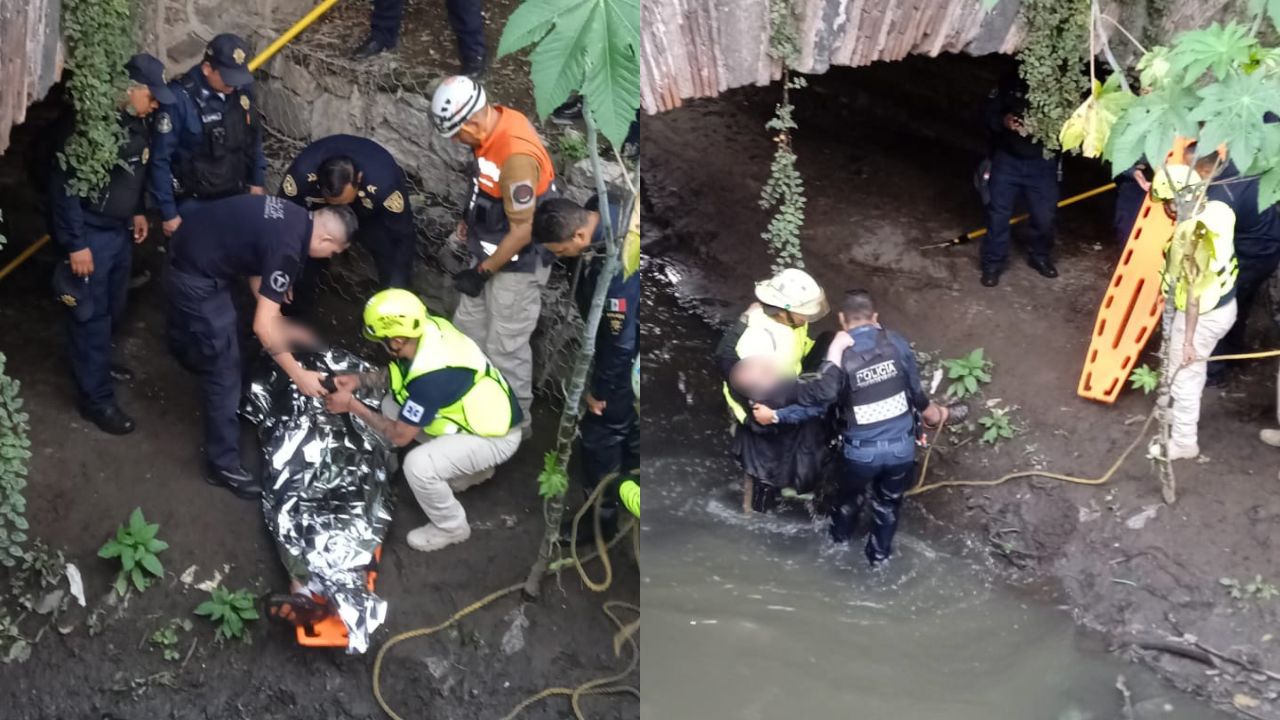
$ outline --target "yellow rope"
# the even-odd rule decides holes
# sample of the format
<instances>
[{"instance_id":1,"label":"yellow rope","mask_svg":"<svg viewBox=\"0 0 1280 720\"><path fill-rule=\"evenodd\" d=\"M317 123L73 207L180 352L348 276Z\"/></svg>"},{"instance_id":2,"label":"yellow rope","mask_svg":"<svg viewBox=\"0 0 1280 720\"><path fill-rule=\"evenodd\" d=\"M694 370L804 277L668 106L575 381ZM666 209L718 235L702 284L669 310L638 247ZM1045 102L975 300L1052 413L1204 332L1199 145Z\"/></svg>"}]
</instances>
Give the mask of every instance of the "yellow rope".
<instances>
[{"instance_id":1,"label":"yellow rope","mask_svg":"<svg viewBox=\"0 0 1280 720\"><path fill-rule=\"evenodd\" d=\"M639 613L640 607L620 601L607 601L601 607L618 630L614 643L615 654L619 654L623 641L633 650L630 662L624 670L614 675L589 681L574 688L564 687L548 688L524 700L502 719L510 720L535 703L553 696L569 696L577 720L587 720L580 706L580 698L588 695L631 694L639 699L639 690L633 686L614 685L636 670L638 664L639 650L633 636L639 626L639 620L624 625L613 612L613 608L624 608ZM577 537L578 523L587 510L593 510L593 526L596 551L579 559L575 542L571 542L571 559L564 559L551 564L546 572L553 573L573 564L584 583L595 592L603 592L611 586L613 573L608 551L628 534L633 537L638 558L638 524L633 520L626 525L607 543L603 540L600 523L600 508L604 497L603 490L613 483L607 478L599 483L584 505L575 514L572 526L573 539ZM394 646L406 640L428 636L450 627L460 620L497 600L522 589L525 584L519 583L494 592L456 612L442 623L397 634L384 643L376 655L372 673L373 693L380 707L393 720L406 720L391 708L382 696L380 678L382 666L386 653ZM598 558L605 567L605 579L599 583L592 581L586 574L582 564Z\"/></svg>"},{"instance_id":2,"label":"yellow rope","mask_svg":"<svg viewBox=\"0 0 1280 720\"><path fill-rule=\"evenodd\" d=\"M943 487L970 486L995 486L1013 479L1028 477L1042 477L1071 483L1089 485L1101 485L1109 481L1124 463L1132 452L1139 446L1156 415L1157 410L1153 409L1134 439L1124 451L1103 475L1097 478L1087 478L1035 470L1010 473L991 480L962 480L942 481L926 485L925 483L932 451L946 427L940 428L935 440L927 449L917 485L907 492L905 496L912 496ZM1280 357L1280 349L1268 351L1217 356L1213 356L1196 362L1241 360Z\"/></svg>"}]
</instances>

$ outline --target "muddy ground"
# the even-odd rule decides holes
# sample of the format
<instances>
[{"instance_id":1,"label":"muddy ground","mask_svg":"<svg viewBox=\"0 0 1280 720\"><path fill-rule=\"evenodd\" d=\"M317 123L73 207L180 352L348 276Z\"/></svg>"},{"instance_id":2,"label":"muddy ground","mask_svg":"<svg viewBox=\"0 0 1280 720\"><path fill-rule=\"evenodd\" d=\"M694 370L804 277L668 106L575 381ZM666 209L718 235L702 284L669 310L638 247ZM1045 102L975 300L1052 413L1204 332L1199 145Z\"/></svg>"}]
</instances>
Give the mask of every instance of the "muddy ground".
<instances>
[{"instance_id":1,"label":"muddy ground","mask_svg":"<svg viewBox=\"0 0 1280 720\"><path fill-rule=\"evenodd\" d=\"M999 287L987 290L978 283L977 246L921 252L917 247L983 225L971 177L981 143L967 133L985 96L963 97L963 85L951 86L948 102L923 119L936 130L940 118L954 118L958 129L950 142L907 115L880 121L843 99L866 91L865 74L835 70L800 95L796 147L809 198L803 244L808 267L833 297L849 287L869 288L878 300L882 321L925 350L954 358L982 346L996 369L984 397L1016 408L1020 434L992 449L971 438L935 453L929 480L995 478L1009 471L1035 468L1097 478L1131 440L1152 400L1130 390L1111 407L1080 399L1074 393L1097 307L1120 249L1110 243L1111 201L1104 197L1059 213L1058 280L1044 280L1026 266L1019 248ZM1280 718L1280 600L1234 600L1219 579L1280 581L1279 452L1258 443L1257 430L1274 422L1274 363L1244 365L1224 390L1206 390L1201 429L1202 462L1178 462L1179 499L1166 507L1152 465L1137 452L1105 487L1072 486L1045 479L1015 481L995 488L941 489L909 502L905 522L919 525L930 515L956 532L989 537L992 552L1007 560L1005 578L1030 585L1049 578L1080 623L1104 631L1117 651L1152 665L1178 686L1255 717ZM685 303L723 324L748 302L753 281L768 275L770 262L759 234L767 219L756 204L773 146L763 127L778 97L776 88L737 90L644 121L647 244ZM1253 668L1221 660L1211 664L1139 646L1186 633ZM1081 162L1068 162L1062 197L1107 181L1104 173ZM1258 316L1252 326L1254 344L1280 348L1280 335Z\"/></svg>"},{"instance_id":2,"label":"muddy ground","mask_svg":"<svg viewBox=\"0 0 1280 720\"><path fill-rule=\"evenodd\" d=\"M227 588L249 588L256 594L283 591L286 581L258 507L203 482L198 383L170 358L163 343L164 298L155 280L132 294L128 320L117 335L117 358L136 371L136 380L120 388L120 402L139 424L136 433L119 439L105 435L78 417L63 351L63 316L46 289L56 255L50 246L0 284L0 351L8 356L8 373L19 380L31 421L32 457L27 517L35 535L64 552L83 574L89 608L72 608L51 625L46 617L27 617L20 626L29 637L40 637L28 662L4 666L0 679L0 716L17 720L80 720L86 718L383 718L370 690L373 657L299 648L290 631L263 621L251 624L251 643L213 644L213 627L190 613L207 595L179 578L185 574L196 584L220 575ZM408 641L390 654L383 669L383 697L405 717L470 719L500 717L524 698L550 685L571 686L622 669L628 660L612 655L613 626L600 609L608 598L638 602L638 575L629 550L616 555L614 586L605 594L593 594L571 573L545 583L542 599L530 604L510 595L433 638ZM544 528L536 484L543 453L552 447L559 402L543 396L535 404L535 435L490 481L463 494L474 532L468 543L425 556L406 547L404 535L425 520L400 475L395 479L395 518L385 545L377 592L390 602L387 621L374 637L374 649L393 634L435 623L498 588L523 580ZM162 556L167 577L117 612L104 603L114 571L95 551L139 505L171 546ZM0 182L9 246L0 255L3 264L42 232L40 192L28 175L28 159L38 146L38 129L27 127L0 164ZM453 59L453 40L440 3L411 3L403 42L412 49L434 41ZM332 340L368 352L357 331L357 305L332 297L320 309ZM167 662L146 638L173 618L191 618L196 628L179 639L180 660ZM583 701L593 718L637 718L637 705L622 695ZM569 713L566 701L554 698L532 707L522 717L563 718ZM488 8L490 46L496 48L502 19L515 2ZM138 261L158 271L164 257L145 247ZM516 77L503 67L524 68L519 58L500 63L498 78ZM245 456L257 454L250 428L245 427ZM89 633L89 614L97 609L101 632ZM49 108L32 114L32 127L49 120Z\"/></svg>"}]
</instances>

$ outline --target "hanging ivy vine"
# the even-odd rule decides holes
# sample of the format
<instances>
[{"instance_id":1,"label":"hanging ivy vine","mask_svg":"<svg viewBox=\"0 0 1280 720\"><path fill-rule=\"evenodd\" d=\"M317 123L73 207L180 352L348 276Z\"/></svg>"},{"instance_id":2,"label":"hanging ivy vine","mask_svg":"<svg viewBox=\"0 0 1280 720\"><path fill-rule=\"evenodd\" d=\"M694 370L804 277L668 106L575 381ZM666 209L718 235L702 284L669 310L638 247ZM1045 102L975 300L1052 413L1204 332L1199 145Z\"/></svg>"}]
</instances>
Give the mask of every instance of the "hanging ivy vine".
<instances>
[{"instance_id":1,"label":"hanging ivy vine","mask_svg":"<svg viewBox=\"0 0 1280 720\"><path fill-rule=\"evenodd\" d=\"M782 99L765 128L775 132L774 140L777 145L768 178L762 189L759 206L766 211L772 210L773 214L762 236L774 254L774 273L789 267L804 268L800 242L800 232L803 225L805 200L803 179L796 166L797 158L791 145L791 132L798 127L793 119L794 109L790 97L790 91L806 87L804 77L793 75L791 69L799 50L794 14L789 0L769 0L770 30L769 55L783 66Z\"/></svg>"},{"instance_id":2,"label":"hanging ivy vine","mask_svg":"<svg viewBox=\"0 0 1280 720\"><path fill-rule=\"evenodd\" d=\"M30 457L28 433L28 416L23 410L23 403L19 394L20 384L5 374L5 356L0 352L0 565L11 568L23 555L23 544L27 539L26 531L28 526L25 516L26 503L23 491L26 486L27 462Z\"/></svg>"},{"instance_id":3,"label":"hanging ivy vine","mask_svg":"<svg viewBox=\"0 0 1280 720\"><path fill-rule=\"evenodd\" d=\"M64 0L62 20L68 50L67 69L71 71L67 84L76 112L76 129L58 160L68 173L68 192L73 195L92 196L106 185L111 167L117 160L119 146L123 140L123 131L118 122L119 103L128 82L123 68L134 48L133 0Z\"/></svg>"},{"instance_id":4,"label":"hanging ivy vine","mask_svg":"<svg viewBox=\"0 0 1280 720\"><path fill-rule=\"evenodd\" d=\"M1028 85L1028 109L1024 121L1034 137L1050 150L1059 149L1058 133L1063 124L1080 103L1089 83L1081 70L1089 45L1090 0L1024 0L1021 7L1022 18L1028 34L1018 55L1020 76Z\"/></svg>"}]
</instances>

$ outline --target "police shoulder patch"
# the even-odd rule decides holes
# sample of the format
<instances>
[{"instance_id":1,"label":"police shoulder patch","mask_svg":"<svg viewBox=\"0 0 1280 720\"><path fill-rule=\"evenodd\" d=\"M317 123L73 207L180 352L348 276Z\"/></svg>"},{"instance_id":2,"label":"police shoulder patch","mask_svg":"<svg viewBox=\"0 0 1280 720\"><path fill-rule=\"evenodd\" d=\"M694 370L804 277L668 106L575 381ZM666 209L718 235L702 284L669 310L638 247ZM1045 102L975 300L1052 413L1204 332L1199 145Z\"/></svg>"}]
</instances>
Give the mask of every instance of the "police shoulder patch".
<instances>
[{"instance_id":1,"label":"police shoulder patch","mask_svg":"<svg viewBox=\"0 0 1280 720\"><path fill-rule=\"evenodd\" d=\"M394 213L398 213L403 212L405 204L403 194L399 191L395 191L383 201L383 205L389 210Z\"/></svg>"},{"instance_id":2,"label":"police shoulder patch","mask_svg":"<svg viewBox=\"0 0 1280 720\"><path fill-rule=\"evenodd\" d=\"M268 280L271 288L278 293L282 293L288 290L290 282L289 275L282 271L274 271Z\"/></svg>"},{"instance_id":3,"label":"police shoulder patch","mask_svg":"<svg viewBox=\"0 0 1280 720\"><path fill-rule=\"evenodd\" d=\"M298 190L296 182L291 175L286 174L282 183L282 189L285 194L290 197L296 197Z\"/></svg>"},{"instance_id":4,"label":"police shoulder patch","mask_svg":"<svg viewBox=\"0 0 1280 720\"><path fill-rule=\"evenodd\" d=\"M526 209L530 207L534 204L535 198L534 188L532 183L528 181L519 181L512 184L510 191L513 209L518 210Z\"/></svg>"},{"instance_id":5,"label":"police shoulder patch","mask_svg":"<svg viewBox=\"0 0 1280 720\"><path fill-rule=\"evenodd\" d=\"M159 133L169 133L172 129L172 122L168 112L161 111L158 115L156 124L156 128Z\"/></svg>"},{"instance_id":6,"label":"police shoulder patch","mask_svg":"<svg viewBox=\"0 0 1280 720\"><path fill-rule=\"evenodd\" d=\"M250 100L248 96L242 94L240 97L240 103L243 109L247 111L250 107Z\"/></svg>"}]
</instances>

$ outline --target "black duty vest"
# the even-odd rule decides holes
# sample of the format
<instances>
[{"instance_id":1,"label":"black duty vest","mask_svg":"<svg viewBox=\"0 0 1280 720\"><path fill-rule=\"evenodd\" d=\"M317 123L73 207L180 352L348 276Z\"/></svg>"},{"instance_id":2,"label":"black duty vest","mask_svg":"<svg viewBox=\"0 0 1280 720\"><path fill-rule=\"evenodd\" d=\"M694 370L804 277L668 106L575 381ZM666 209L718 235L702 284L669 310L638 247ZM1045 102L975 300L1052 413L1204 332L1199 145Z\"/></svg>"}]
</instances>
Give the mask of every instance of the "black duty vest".
<instances>
[{"instance_id":1,"label":"black duty vest","mask_svg":"<svg viewBox=\"0 0 1280 720\"><path fill-rule=\"evenodd\" d=\"M877 331L874 347L864 352L845 352L843 368L847 375L849 392L846 397L846 406L842 409L847 428L865 427L909 415L912 411L909 399L909 382L897 350L890 341L887 332L882 329Z\"/></svg>"},{"instance_id":2,"label":"black duty vest","mask_svg":"<svg viewBox=\"0 0 1280 720\"><path fill-rule=\"evenodd\" d=\"M149 159L149 133L146 120L121 112L120 123L125 133L125 139L118 152L118 162L111 167L108 185L95 199L84 201L84 207L93 212L117 220L128 220L139 211L146 178L145 166Z\"/></svg>"},{"instance_id":3,"label":"black duty vest","mask_svg":"<svg viewBox=\"0 0 1280 720\"><path fill-rule=\"evenodd\" d=\"M219 198L238 194L247 191L251 168L251 119L253 112L246 95L238 91L226 94L222 110L212 104L213 93L198 83L189 73L180 78L179 83L196 105L202 127L203 140L197 149L185 155L174 173L175 190L180 197Z\"/></svg>"}]
</instances>

